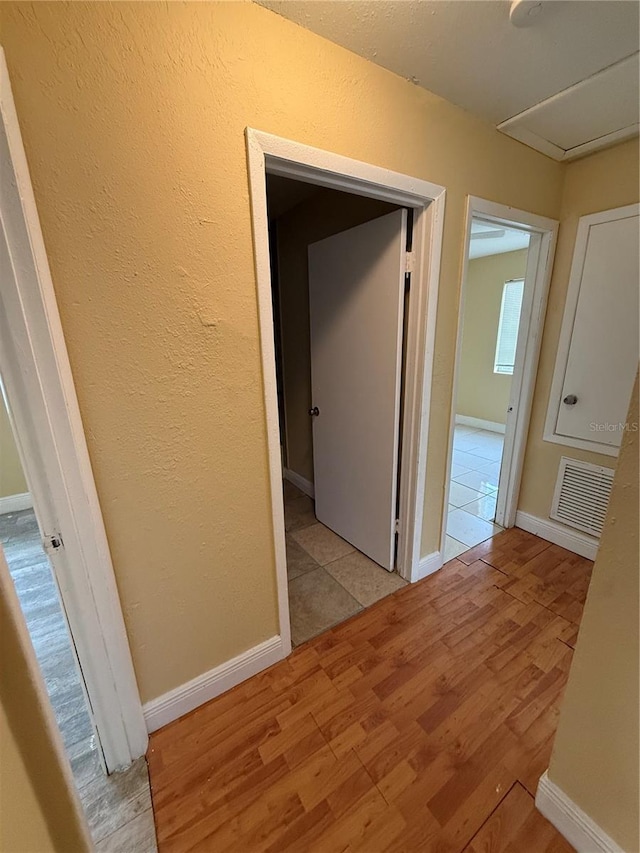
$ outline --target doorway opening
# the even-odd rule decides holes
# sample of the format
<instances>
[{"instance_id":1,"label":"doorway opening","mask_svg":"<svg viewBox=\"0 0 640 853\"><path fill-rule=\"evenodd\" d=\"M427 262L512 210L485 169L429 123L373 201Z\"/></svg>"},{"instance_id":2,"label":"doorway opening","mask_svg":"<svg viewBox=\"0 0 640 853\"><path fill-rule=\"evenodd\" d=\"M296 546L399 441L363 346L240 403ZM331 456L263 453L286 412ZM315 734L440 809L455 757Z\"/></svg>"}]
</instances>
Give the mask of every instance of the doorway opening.
<instances>
[{"instance_id":1,"label":"doorway opening","mask_svg":"<svg viewBox=\"0 0 640 853\"><path fill-rule=\"evenodd\" d=\"M134 836L144 840L149 853L156 849L148 773L145 756L138 757L125 768L109 766L78 652L78 645L69 623L68 610L74 598L62 594L59 571L65 558L63 533L47 533L59 526L50 521L55 509L37 453L30 443L24 421L16 421L4 380L5 371L15 381L18 366L14 360L7 361L7 352L0 351L0 568L3 590L14 613L20 615L30 639L39 673L33 675L44 687L59 734L58 744L68 760L73 780L92 840L101 850L128 843ZM7 278L0 274L0 306L6 293Z\"/></svg>"},{"instance_id":2,"label":"doorway opening","mask_svg":"<svg viewBox=\"0 0 640 853\"><path fill-rule=\"evenodd\" d=\"M411 249L411 213L399 205L267 174L267 190L280 439L283 464L285 529L292 641L295 647L407 584L396 570L397 533L390 523L396 517L405 303L409 290L411 273L405 271L404 254ZM387 420L383 442L371 447L374 418ZM374 358L388 328L390 337L381 363ZM384 459L386 446L396 449L393 458ZM377 301L383 313L380 317L370 311Z\"/></svg>"},{"instance_id":3,"label":"doorway opening","mask_svg":"<svg viewBox=\"0 0 640 853\"><path fill-rule=\"evenodd\" d=\"M0 546L6 562L72 772L73 778L93 841L106 846L132 837L133 828L128 825L138 812L148 812L137 820L137 832L146 819L146 851L156 850L147 767L143 756L124 772L108 775L85 684L57 581L48 552L55 552L57 543L43 534L18 448L20 443L11 419L7 396L0 378Z\"/></svg>"},{"instance_id":4,"label":"doorway opening","mask_svg":"<svg viewBox=\"0 0 640 853\"><path fill-rule=\"evenodd\" d=\"M514 524L526 437L557 224L549 220L477 199L469 199L464 273L461 291L458 341L452 409L451 439L446 494L443 552L445 562Z\"/></svg>"},{"instance_id":5,"label":"doorway opening","mask_svg":"<svg viewBox=\"0 0 640 853\"><path fill-rule=\"evenodd\" d=\"M112 566L44 244L4 56L0 48L0 164L0 389L3 402L0 469L6 462L9 494L0 503L0 527L10 569L0 558L0 584L13 618L29 632L35 653L31 675L52 720L57 717L56 750L66 750L94 840L115 845L124 843L135 828L130 824L148 802L147 818L151 817L148 778L144 756L148 740Z\"/></svg>"},{"instance_id":6,"label":"doorway opening","mask_svg":"<svg viewBox=\"0 0 640 853\"><path fill-rule=\"evenodd\" d=\"M524 231L495 225L480 218L472 217L462 331L462 343L459 358L452 461L447 514L447 539L444 557L448 560L493 535L501 529L495 522L507 419L523 300L527 259L530 236Z\"/></svg>"},{"instance_id":7,"label":"doorway opening","mask_svg":"<svg viewBox=\"0 0 640 853\"><path fill-rule=\"evenodd\" d=\"M311 241L308 248L309 326L312 400L296 410L296 418L314 421L312 454L307 453L307 475L287 469L287 517L306 515L309 525L292 539L300 548L303 539L312 550L305 553L319 564L337 543L328 534L337 535L341 553L328 563L361 552L383 573L397 570L397 577L411 582L440 567L420 559L432 362L445 189L418 179L247 128L247 141L258 298L280 630L280 653L284 658L291 651L291 641L283 492L283 449L286 445L286 462L293 458L295 441L286 408L287 363L273 333L283 316L271 284L278 265L271 251L279 228L269 229L267 176L276 176L312 186L299 191L312 194L321 188L393 206L363 217L360 224L346 223L342 231ZM411 251L407 249L408 224L411 219ZM348 284L350 267L357 268L352 285ZM409 293L405 293L406 272L411 272ZM302 499L314 496L315 507ZM308 479L313 458L313 481ZM314 527L318 520L328 529ZM376 274L387 265L386 274Z\"/></svg>"}]
</instances>

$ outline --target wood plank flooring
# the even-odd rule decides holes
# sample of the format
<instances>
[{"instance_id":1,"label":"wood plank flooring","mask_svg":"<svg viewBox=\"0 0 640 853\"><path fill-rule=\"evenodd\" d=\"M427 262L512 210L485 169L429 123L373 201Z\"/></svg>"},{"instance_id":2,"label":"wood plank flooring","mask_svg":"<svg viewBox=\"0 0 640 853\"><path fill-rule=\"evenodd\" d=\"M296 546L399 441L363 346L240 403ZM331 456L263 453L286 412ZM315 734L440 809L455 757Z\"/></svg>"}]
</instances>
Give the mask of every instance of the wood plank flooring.
<instances>
[{"instance_id":1,"label":"wood plank flooring","mask_svg":"<svg viewBox=\"0 0 640 853\"><path fill-rule=\"evenodd\" d=\"M431 853L568 853L572 848L534 808L535 785L548 764L561 699L570 664L592 563L521 530L503 532L448 563L440 572L392 595L299 648L289 658L153 735L148 756L160 853L191 851L366 853L427 851Z\"/></svg>"}]
</instances>

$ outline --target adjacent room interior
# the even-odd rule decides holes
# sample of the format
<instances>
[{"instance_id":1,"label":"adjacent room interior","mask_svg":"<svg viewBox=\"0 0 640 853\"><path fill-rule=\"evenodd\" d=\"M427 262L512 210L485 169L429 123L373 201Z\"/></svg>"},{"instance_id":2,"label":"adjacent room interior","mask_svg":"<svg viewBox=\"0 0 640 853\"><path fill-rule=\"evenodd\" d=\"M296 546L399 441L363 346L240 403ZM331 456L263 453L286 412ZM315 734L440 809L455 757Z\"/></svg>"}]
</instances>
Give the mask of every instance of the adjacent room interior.
<instances>
[{"instance_id":1,"label":"adjacent room interior","mask_svg":"<svg viewBox=\"0 0 640 853\"><path fill-rule=\"evenodd\" d=\"M455 396L455 418L445 553L445 562L500 531L495 519L505 436L516 356L530 235L526 232L474 218L471 225L466 279L464 283L461 345L458 356Z\"/></svg>"},{"instance_id":2,"label":"adjacent room interior","mask_svg":"<svg viewBox=\"0 0 640 853\"><path fill-rule=\"evenodd\" d=\"M371 532L365 529L360 550L337 531L348 537L353 529L347 517L331 520L332 512L322 521L316 517L315 490L317 468L326 491L337 488L331 470L339 453L347 469L347 480L357 476L357 464L342 425L338 427L339 438L326 441L314 458L314 432L324 428L332 407L339 407L342 401L331 394L347 365L328 365L328 387L322 389L321 364L312 363L310 281L314 258L309 249L311 245L329 246L328 239L363 225L399 210L398 205L268 174L267 181L276 370L283 476L288 584L293 646L301 644L407 584L390 565L384 568L362 551L371 547ZM345 303L338 303L326 324L336 326L364 285L350 269L341 285ZM363 354L361 379L354 384L357 393L369 395L371 376L366 369L372 353ZM338 275L322 271L317 274L316 290L319 302L326 303L329 284L328 275ZM330 333L320 330L319 305L315 305L316 354L320 357L320 335ZM317 394L327 401L317 408ZM391 394L400 393L400 385L389 389ZM372 245L372 264L379 247ZM343 515L348 516L352 507L344 506ZM392 277L390 287L399 285ZM351 398L350 405L361 405Z\"/></svg>"}]
</instances>

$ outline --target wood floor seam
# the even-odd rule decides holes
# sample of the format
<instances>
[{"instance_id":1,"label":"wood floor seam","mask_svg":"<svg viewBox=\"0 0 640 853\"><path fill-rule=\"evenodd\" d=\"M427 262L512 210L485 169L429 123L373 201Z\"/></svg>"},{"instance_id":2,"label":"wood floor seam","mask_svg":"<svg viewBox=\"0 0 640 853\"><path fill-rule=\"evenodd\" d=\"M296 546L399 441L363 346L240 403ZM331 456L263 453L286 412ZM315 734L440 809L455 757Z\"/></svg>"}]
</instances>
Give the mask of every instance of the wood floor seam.
<instances>
[{"instance_id":1,"label":"wood floor seam","mask_svg":"<svg viewBox=\"0 0 640 853\"><path fill-rule=\"evenodd\" d=\"M518 779L516 779L507 790L506 789L501 799L495 806L475 833L469 843L472 844L474 841L498 811L506 799L518 783Z\"/></svg>"},{"instance_id":2,"label":"wood floor seam","mask_svg":"<svg viewBox=\"0 0 640 853\"><path fill-rule=\"evenodd\" d=\"M533 792L548 764L561 700L573 654L572 645L587 589L591 563L555 546L541 549L539 538L513 528L468 551L423 581L403 588L297 648L288 658L202 707L198 712L151 736L150 768L160 853L227 853L501 853L570 853L571 848L535 808Z\"/></svg>"},{"instance_id":3,"label":"wood floor seam","mask_svg":"<svg viewBox=\"0 0 640 853\"><path fill-rule=\"evenodd\" d=\"M528 604L529 602L517 596L513 593L507 589L501 589L501 591L508 595L515 600L519 601L524 604ZM535 603L546 610L548 612L557 617L561 615L550 608L538 600L534 599ZM564 616L559 618L565 618ZM495 587L499 589L499 587ZM572 648L571 646L568 647Z\"/></svg>"}]
</instances>

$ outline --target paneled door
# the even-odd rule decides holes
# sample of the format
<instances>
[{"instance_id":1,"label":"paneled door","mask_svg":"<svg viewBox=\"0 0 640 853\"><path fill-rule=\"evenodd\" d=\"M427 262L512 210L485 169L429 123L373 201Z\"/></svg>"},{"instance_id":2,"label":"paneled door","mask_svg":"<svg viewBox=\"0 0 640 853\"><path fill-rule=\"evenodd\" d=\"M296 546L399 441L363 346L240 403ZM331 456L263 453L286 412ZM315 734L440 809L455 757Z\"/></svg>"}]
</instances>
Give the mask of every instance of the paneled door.
<instances>
[{"instance_id":1,"label":"paneled door","mask_svg":"<svg viewBox=\"0 0 640 853\"><path fill-rule=\"evenodd\" d=\"M554 430L558 440L562 437L601 446L601 452L616 451L621 442L622 430L638 365L639 349L639 225L637 205L583 217L580 223L563 329L565 361L561 344L558 370L564 370L555 383L557 413Z\"/></svg>"}]
</instances>

